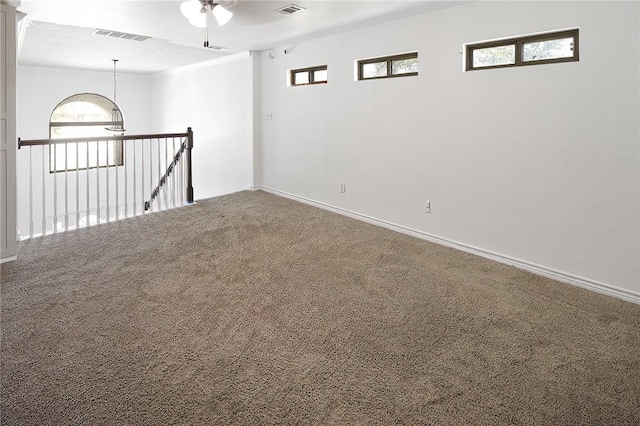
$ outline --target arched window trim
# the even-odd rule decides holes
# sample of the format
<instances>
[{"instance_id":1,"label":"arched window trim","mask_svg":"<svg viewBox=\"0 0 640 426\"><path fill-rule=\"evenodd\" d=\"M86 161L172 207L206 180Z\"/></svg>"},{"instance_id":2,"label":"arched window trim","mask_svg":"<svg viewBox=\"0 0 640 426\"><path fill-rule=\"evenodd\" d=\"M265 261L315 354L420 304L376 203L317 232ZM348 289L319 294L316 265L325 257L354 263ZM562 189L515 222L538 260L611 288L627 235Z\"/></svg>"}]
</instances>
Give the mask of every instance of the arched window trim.
<instances>
[{"instance_id":1,"label":"arched window trim","mask_svg":"<svg viewBox=\"0 0 640 426\"><path fill-rule=\"evenodd\" d=\"M50 114L49 125L49 139L55 139L52 129L58 127L98 127L105 128L119 125L124 129L124 118L121 110L117 104L107 97L93 93L79 93L68 97L57 104ZM106 158L94 160L93 152L97 152L98 146L97 142L80 142L72 146L65 154L56 150L61 148L50 144L50 173L72 171L117 166L122 166L124 162L124 153L122 141L109 141ZM55 121L54 115L60 108L72 102L86 102L94 104L105 111L112 117L111 111L117 108L119 120L114 122L112 119L103 121ZM105 136L101 134L95 136Z\"/></svg>"}]
</instances>

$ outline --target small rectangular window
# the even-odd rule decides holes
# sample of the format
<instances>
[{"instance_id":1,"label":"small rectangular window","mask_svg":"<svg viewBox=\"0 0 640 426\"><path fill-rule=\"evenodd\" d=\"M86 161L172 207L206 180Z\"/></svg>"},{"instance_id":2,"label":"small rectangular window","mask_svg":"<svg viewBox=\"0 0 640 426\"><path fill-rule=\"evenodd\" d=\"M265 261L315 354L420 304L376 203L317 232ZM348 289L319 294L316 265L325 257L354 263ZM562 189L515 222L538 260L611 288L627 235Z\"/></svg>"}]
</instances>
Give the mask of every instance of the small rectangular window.
<instances>
[{"instance_id":1,"label":"small rectangular window","mask_svg":"<svg viewBox=\"0 0 640 426\"><path fill-rule=\"evenodd\" d=\"M407 74L417 74L418 70L418 64L417 57L413 57L411 58L394 60L391 62L392 66L392 75Z\"/></svg>"},{"instance_id":2,"label":"small rectangular window","mask_svg":"<svg viewBox=\"0 0 640 426\"><path fill-rule=\"evenodd\" d=\"M324 66L319 66L299 69L291 70L290 73L290 82L292 86L296 86L314 84L320 84L328 82L328 70L326 65L322 65Z\"/></svg>"},{"instance_id":3,"label":"small rectangular window","mask_svg":"<svg viewBox=\"0 0 640 426\"><path fill-rule=\"evenodd\" d=\"M299 85L308 84L310 80L308 72L300 72L295 74L294 75L294 80L293 84L295 85Z\"/></svg>"},{"instance_id":4,"label":"small rectangular window","mask_svg":"<svg viewBox=\"0 0 640 426\"><path fill-rule=\"evenodd\" d=\"M418 52L375 58L358 61L358 80L374 79L405 76L413 76L418 75Z\"/></svg>"},{"instance_id":5,"label":"small rectangular window","mask_svg":"<svg viewBox=\"0 0 640 426\"><path fill-rule=\"evenodd\" d=\"M385 77L388 75L387 66L387 62L386 61L382 62L363 63L361 67L362 72L361 73L361 79L376 78L381 77Z\"/></svg>"},{"instance_id":6,"label":"small rectangular window","mask_svg":"<svg viewBox=\"0 0 640 426\"><path fill-rule=\"evenodd\" d=\"M316 70L313 73L313 81L316 83L327 82L328 73L326 67L324 69Z\"/></svg>"},{"instance_id":7,"label":"small rectangular window","mask_svg":"<svg viewBox=\"0 0 640 426\"><path fill-rule=\"evenodd\" d=\"M574 51L574 41L573 36L561 39L556 39L541 41L537 41L523 44L523 62L545 60L561 58L569 58L573 57Z\"/></svg>"},{"instance_id":8,"label":"small rectangular window","mask_svg":"<svg viewBox=\"0 0 640 426\"><path fill-rule=\"evenodd\" d=\"M476 49L473 52L473 64L475 68L497 66L515 64L515 45L507 45L505 46L499 46Z\"/></svg>"},{"instance_id":9,"label":"small rectangular window","mask_svg":"<svg viewBox=\"0 0 640 426\"><path fill-rule=\"evenodd\" d=\"M552 63L575 61L579 61L578 37L579 33L578 29L569 30L500 40L466 45L466 71L482 69Z\"/></svg>"}]
</instances>

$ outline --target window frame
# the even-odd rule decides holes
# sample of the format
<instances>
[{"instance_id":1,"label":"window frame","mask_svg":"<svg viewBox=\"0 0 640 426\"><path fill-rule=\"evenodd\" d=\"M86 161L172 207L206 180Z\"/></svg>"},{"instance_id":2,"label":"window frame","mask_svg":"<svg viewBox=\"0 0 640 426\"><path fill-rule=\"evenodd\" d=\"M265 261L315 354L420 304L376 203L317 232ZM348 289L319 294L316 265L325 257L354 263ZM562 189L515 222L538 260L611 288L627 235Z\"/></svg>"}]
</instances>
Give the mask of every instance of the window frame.
<instances>
[{"instance_id":1,"label":"window frame","mask_svg":"<svg viewBox=\"0 0 640 426\"><path fill-rule=\"evenodd\" d=\"M372 80L388 78L404 77L413 76L417 76L419 72L404 73L396 74L392 74L392 65L394 61L409 59L418 59L418 52L413 52L386 56L373 58L358 60L357 63L357 75L358 81ZM364 70L364 65L376 63L380 63L382 62L386 62L387 68L387 74L382 76L368 77L364 77L363 68Z\"/></svg>"},{"instance_id":2,"label":"window frame","mask_svg":"<svg viewBox=\"0 0 640 426\"><path fill-rule=\"evenodd\" d=\"M317 66L295 69L290 70L290 86L305 86L319 84L328 84L328 65L321 65ZM314 75L316 71L327 71L327 80L317 81L314 80ZM308 83L296 83L296 74L303 74L308 73Z\"/></svg>"},{"instance_id":3,"label":"window frame","mask_svg":"<svg viewBox=\"0 0 640 426\"><path fill-rule=\"evenodd\" d=\"M49 139L54 140L52 129L58 127L86 127L109 126L114 125L113 121L52 121L54 115L57 110L68 103L79 101L89 102L104 109L108 106L117 108L120 112L121 121L114 124L121 124L124 129L124 118L118 105L110 99L104 96L94 93L77 93L66 98L56 105L50 116L49 123ZM113 155L114 161L109 162L109 152L107 149L107 159L105 165L100 165L80 167L57 167L57 160L56 155L59 148L56 144L49 144L49 173L63 173L84 170L97 169L111 167L118 167L124 165L124 152L123 141L120 140L113 143ZM88 149L91 137L82 137L87 140L78 144L86 144ZM103 137L103 135L96 135L96 137Z\"/></svg>"},{"instance_id":4,"label":"window frame","mask_svg":"<svg viewBox=\"0 0 640 426\"><path fill-rule=\"evenodd\" d=\"M580 57L579 52L579 28L541 33L525 36L513 37L485 42L465 44L465 71L473 71L489 69L503 68L546 64L568 62L578 62ZM568 38L573 37L573 55L568 57L523 61L524 45L532 43L560 39ZM495 47L508 46L514 45L515 50L514 64L505 64L475 67L473 63L473 51L478 50Z\"/></svg>"}]
</instances>

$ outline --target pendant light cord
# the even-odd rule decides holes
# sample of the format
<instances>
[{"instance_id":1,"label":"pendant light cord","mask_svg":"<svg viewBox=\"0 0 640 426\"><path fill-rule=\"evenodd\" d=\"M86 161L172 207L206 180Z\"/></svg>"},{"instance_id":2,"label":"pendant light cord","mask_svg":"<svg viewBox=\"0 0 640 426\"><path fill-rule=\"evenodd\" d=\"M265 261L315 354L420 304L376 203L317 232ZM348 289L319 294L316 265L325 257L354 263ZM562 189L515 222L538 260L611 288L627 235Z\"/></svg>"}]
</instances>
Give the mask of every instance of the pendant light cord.
<instances>
[{"instance_id":1,"label":"pendant light cord","mask_svg":"<svg viewBox=\"0 0 640 426\"><path fill-rule=\"evenodd\" d=\"M124 121L120 110L117 104L117 89L116 68L116 64L118 61L118 59L112 59L113 63L113 81L114 93L113 100L112 117L112 121L111 126L105 129L116 133L124 134Z\"/></svg>"},{"instance_id":2,"label":"pendant light cord","mask_svg":"<svg viewBox=\"0 0 640 426\"><path fill-rule=\"evenodd\" d=\"M112 60L114 64L114 96L113 100L115 104L116 102L116 94L117 90L116 89L116 64L118 60L116 59L112 59Z\"/></svg>"}]
</instances>

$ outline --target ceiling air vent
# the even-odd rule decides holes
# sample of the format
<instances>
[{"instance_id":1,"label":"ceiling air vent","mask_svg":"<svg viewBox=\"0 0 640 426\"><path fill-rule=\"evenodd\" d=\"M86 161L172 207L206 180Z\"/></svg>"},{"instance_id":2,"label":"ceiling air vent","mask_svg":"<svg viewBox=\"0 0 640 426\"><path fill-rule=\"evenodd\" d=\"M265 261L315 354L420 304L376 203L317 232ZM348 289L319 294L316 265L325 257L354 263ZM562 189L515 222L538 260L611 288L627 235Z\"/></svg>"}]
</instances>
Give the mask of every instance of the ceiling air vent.
<instances>
[{"instance_id":1,"label":"ceiling air vent","mask_svg":"<svg viewBox=\"0 0 640 426\"><path fill-rule=\"evenodd\" d=\"M151 37L141 35L126 33L115 31L100 29L96 29L91 35L96 35L124 39L136 41L144 41L150 39Z\"/></svg>"},{"instance_id":2,"label":"ceiling air vent","mask_svg":"<svg viewBox=\"0 0 640 426\"><path fill-rule=\"evenodd\" d=\"M289 4L289 5L283 7L279 9L277 9L274 11L285 15L292 15L301 12L305 10L305 8L301 6L293 4Z\"/></svg>"}]
</instances>

